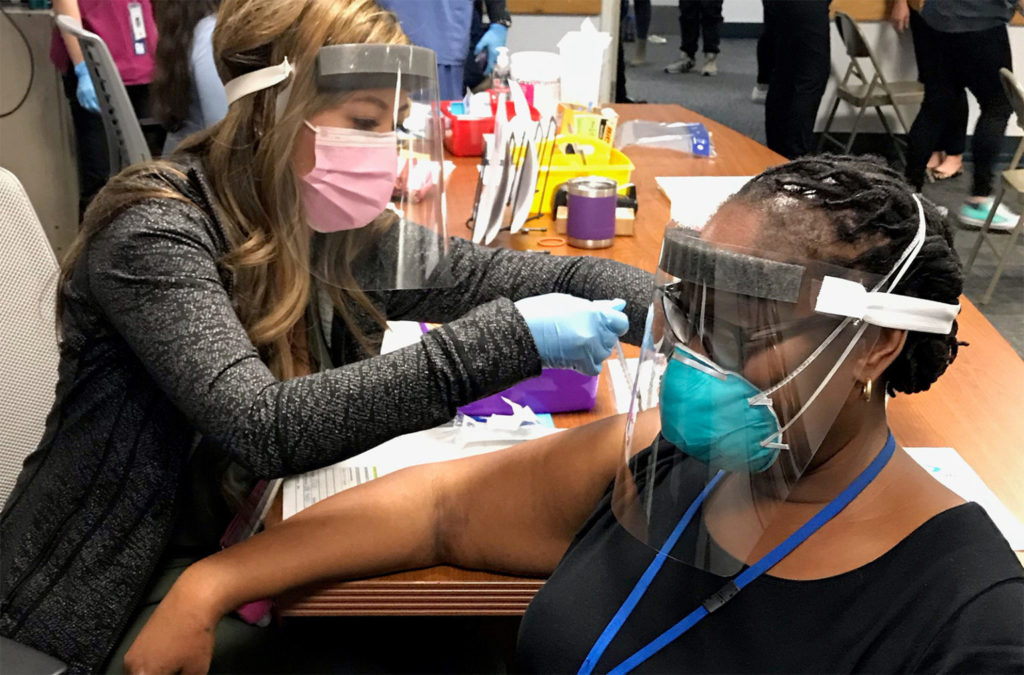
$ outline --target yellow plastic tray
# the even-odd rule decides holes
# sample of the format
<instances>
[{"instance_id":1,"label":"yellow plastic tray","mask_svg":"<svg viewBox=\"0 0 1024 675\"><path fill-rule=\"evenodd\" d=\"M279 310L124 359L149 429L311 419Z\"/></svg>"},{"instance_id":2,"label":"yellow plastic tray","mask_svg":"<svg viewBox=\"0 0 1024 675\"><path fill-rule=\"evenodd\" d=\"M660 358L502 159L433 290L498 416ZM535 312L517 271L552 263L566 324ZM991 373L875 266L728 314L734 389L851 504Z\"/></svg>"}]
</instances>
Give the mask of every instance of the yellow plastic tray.
<instances>
[{"instance_id":1,"label":"yellow plastic tray","mask_svg":"<svg viewBox=\"0 0 1024 675\"><path fill-rule=\"evenodd\" d=\"M531 206L531 213L552 213L553 197L561 185L573 178L587 176L600 176L617 180L621 192L625 193L624 185L631 182L631 176L635 166L626 155L602 140L574 135L561 135L554 138L555 147L550 164L550 174L545 178L547 171L551 140L543 141L538 148L538 159L541 165L534 200ZM579 151L570 155L564 151L571 145ZM514 159L518 164L521 154Z\"/></svg>"}]
</instances>

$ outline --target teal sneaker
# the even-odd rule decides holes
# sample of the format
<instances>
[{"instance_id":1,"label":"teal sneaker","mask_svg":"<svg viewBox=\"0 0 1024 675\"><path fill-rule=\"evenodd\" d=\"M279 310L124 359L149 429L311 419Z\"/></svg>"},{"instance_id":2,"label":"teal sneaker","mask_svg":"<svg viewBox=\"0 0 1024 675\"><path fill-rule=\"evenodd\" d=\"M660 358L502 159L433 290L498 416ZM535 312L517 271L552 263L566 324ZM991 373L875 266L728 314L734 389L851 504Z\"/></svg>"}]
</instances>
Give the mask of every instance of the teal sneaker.
<instances>
[{"instance_id":1,"label":"teal sneaker","mask_svg":"<svg viewBox=\"0 0 1024 675\"><path fill-rule=\"evenodd\" d=\"M993 204L992 198L979 203L964 202L960 209L958 217L961 224L974 228L980 228L984 226ZM1000 206L994 215L990 226L990 230L1009 230L1014 227L1016 218L1009 214Z\"/></svg>"}]
</instances>

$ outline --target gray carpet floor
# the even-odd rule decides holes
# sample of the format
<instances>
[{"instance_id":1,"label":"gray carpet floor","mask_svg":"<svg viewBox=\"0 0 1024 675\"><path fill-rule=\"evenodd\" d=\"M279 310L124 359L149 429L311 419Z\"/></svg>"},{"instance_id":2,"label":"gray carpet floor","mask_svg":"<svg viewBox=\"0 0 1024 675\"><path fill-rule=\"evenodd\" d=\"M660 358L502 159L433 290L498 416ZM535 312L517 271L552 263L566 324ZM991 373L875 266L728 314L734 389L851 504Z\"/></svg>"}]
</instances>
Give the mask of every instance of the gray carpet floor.
<instances>
[{"instance_id":1,"label":"gray carpet floor","mask_svg":"<svg viewBox=\"0 0 1024 675\"><path fill-rule=\"evenodd\" d=\"M648 44L647 65L627 68L627 91L631 98L654 103L677 103L719 122L760 142L765 142L763 105L753 103L750 97L756 78L756 39L723 39L718 61L719 73L718 77L702 77L697 71L686 74L665 74L662 67L678 58L678 36L667 35L667 44ZM1024 356L1024 236L1022 236L989 303L978 307L1023 358ZM970 189L970 164L963 175L954 179L926 185L923 191L930 199L948 208L954 215ZM996 266L995 255L984 246L971 272L965 280L965 293L976 305L986 289ZM965 261L978 235L976 230L966 230L956 225L955 247ZM990 238L1002 249L1006 244L1006 235L994 235ZM634 45L626 44L627 63ZM703 57L698 56L698 68Z\"/></svg>"}]
</instances>

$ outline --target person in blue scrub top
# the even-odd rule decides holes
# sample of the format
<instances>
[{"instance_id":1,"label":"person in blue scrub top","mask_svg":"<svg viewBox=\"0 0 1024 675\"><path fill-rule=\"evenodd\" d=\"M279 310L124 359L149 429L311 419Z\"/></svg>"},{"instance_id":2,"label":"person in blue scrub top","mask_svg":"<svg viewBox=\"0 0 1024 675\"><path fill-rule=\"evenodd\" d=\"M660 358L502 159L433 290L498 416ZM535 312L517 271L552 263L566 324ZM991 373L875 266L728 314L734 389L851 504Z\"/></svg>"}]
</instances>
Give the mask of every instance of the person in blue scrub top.
<instances>
[{"instance_id":1,"label":"person in blue scrub top","mask_svg":"<svg viewBox=\"0 0 1024 675\"><path fill-rule=\"evenodd\" d=\"M505 0L437 0L427 2L423 0L379 0L383 6L397 14L404 31L414 44L432 49L437 53L440 95L443 100L461 99L464 94L465 64L470 51L471 29L475 12L482 17L484 4L491 24L473 47L472 55L478 55L486 51L487 59L484 75L489 74L495 65L498 48L504 46L511 20L506 8Z\"/></svg>"}]
</instances>

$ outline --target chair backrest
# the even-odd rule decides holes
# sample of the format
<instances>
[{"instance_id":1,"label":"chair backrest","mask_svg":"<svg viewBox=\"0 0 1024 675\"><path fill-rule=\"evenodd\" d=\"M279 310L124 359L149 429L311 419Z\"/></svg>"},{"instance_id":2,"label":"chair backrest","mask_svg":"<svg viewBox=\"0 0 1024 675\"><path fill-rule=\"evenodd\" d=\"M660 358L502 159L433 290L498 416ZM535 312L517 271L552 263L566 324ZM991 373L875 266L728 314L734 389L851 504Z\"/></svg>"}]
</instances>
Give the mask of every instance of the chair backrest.
<instances>
[{"instance_id":1,"label":"chair backrest","mask_svg":"<svg viewBox=\"0 0 1024 675\"><path fill-rule=\"evenodd\" d=\"M1000 73L1002 84L1008 99L1016 115L1018 125L1024 130L1024 87L1015 77L1012 71L1006 68L1001 68Z\"/></svg>"},{"instance_id":2,"label":"chair backrest","mask_svg":"<svg viewBox=\"0 0 1024 675\"><path fill-rule=\"evenodd\" d=\"M848 56L854 59L868 57L872 56L867 42L862 33L859 26L854 19L844 12L836 12L835 17L836 24Z\"/></svg>"},{"instance_id":3,"label":"chair backrest","mask_svg":"<svg viewBox=\"0 0 1024 675\"><path fill-rule=\"evenodd\" d=\"M84 29L78 21L66 15L57 15L56 22L60 29L76 37L79 43L97 94L110 157L110 170L113 175L130 164L151 159L151 155L138 119L119 73L107 46L99 36Z\"/></svg>"},{"instance_id":4,"label":"chair backrest","mask_svg":"<svg viewBox=\"0 0 1024 675\"><path fill-rule=\"evenodd\" d=\"M1001 68L1000 73L1002 84L1008 99L1016 115L1018 126L1024 131L1024 88L1009 69ZM1023 135L1009 166L1010 169L1017 169L1024 154L1024 137Z\"/></svg>"},{"instance_id":5,"label":"chair backrest","mask_svg":"<svg viewBox=\"0 0 1024 675\"><path fill-rule=\"evenodd\" d=\"M15 482L25 456L36 448L43 433L46 417L53 403L59 361L55 322L55 290L59 267L48 240L25 191L16 177L0 166L0 318L0 367L5 381L0 389L0 507L5 502Z\"/></svg>"},{"instance_id":6,"label":"chair backrest","mask_svg":"<svg viewBox=\"0 0 1024 675\"><path fill-rule=\"evenodd\" d=\"M859 25L852 17L843 12L836 12L835 19L837 27L842 37L847 54L850 58L850 66L847 72L847 79L851 73L855 75L863 82L869 84L869 93L873 91L876 83L891 97L892 93L889 82L885 76L880 64L876 58ZM870 79L857 60L862 58L866 58L870 61L874 74Z\"/></svg>"}]
</instances>

